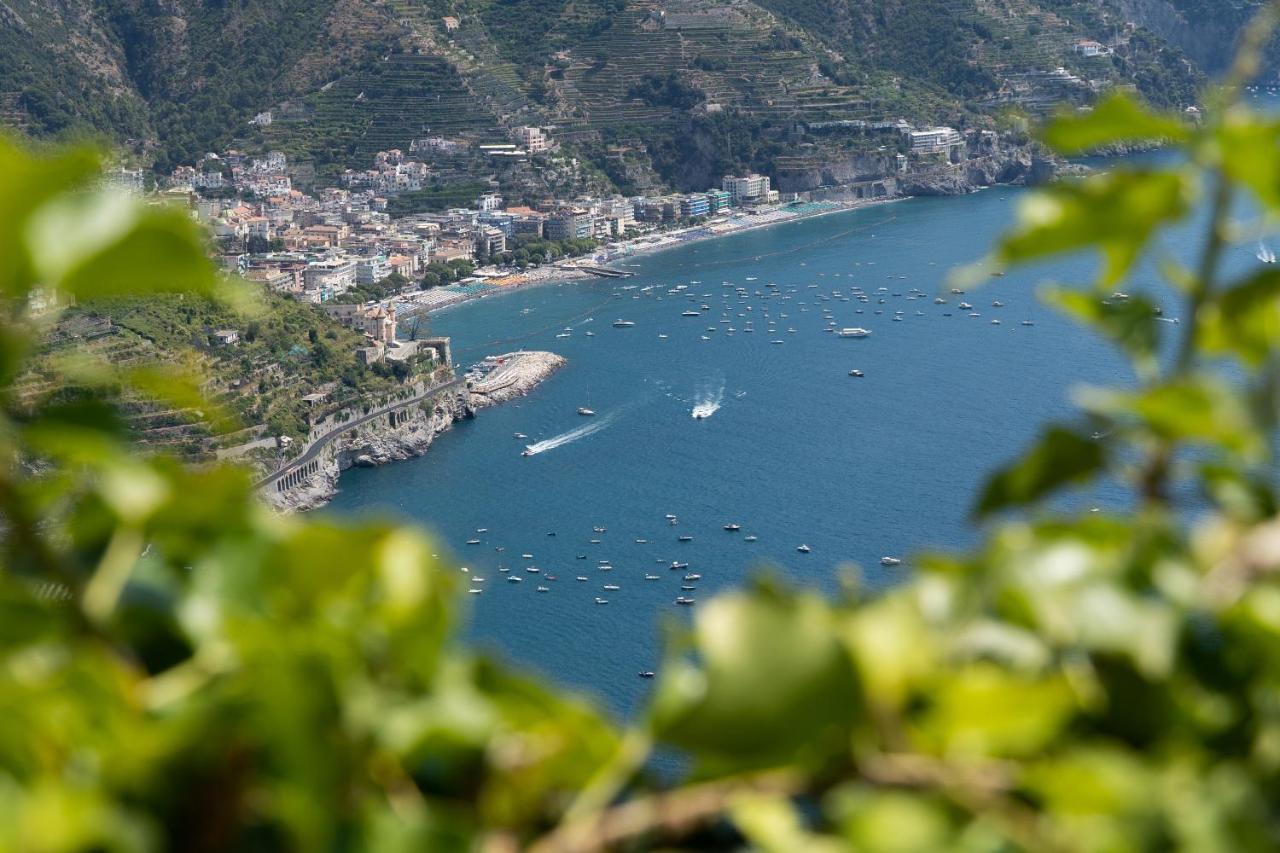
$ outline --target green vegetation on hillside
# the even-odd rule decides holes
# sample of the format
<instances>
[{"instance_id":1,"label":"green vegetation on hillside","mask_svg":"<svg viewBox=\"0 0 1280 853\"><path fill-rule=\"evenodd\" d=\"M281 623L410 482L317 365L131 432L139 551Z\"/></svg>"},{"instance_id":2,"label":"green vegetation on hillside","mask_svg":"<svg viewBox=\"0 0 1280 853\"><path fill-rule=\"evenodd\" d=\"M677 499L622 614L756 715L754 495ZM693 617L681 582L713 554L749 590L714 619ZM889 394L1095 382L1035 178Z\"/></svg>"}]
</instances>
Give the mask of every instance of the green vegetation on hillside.
<instances>
[{"instance_id":1,"label":"green vegetation on hillside","mask_svg":"<svg viewBox=\"0 0 1280 853\"><path fill-rule=\"evenodd\" d=\"M1273 387L1280 358L1280 273L1267 266L1227 280L1221 266L1246 200L1266 217L1280 215L1275 168L1280 122L1231 105L1252 64L1246 60L1202 128L1117 97L1045 128L1044 140L1068 157L1114 143L1169 141L1185 156L1118 167L1037 192L984 266L959 275L977 282L995 268L1081 251L1099 256L1098 280L1045 298L1128 356L1134 375L1077 396L1082 412L1055 425L980 488L974 511L981 543L966 553L921 555L895 588L871 592L851 573L837 601L763 581L700 604L690 629L674 629L649 710L622 730L584 703L483 660L451 638L458 571L444 567L420 532L392 525L271 517L254 501L244 472L137 455L111 406L122 387L183 407L193 390L170 374L134 365L55 363L68 392L34 400L13 379L28 373L43 321L28 312L36 282L80 301L138 296L237 302L204 261L202 240L184 215L102 203L93 158L74 152L34 159L0 143L0 340L0 608L0 848L72 851L185 849L594 850L624 849L1157 851L1273 851L1280 829L1277 693L1280 689L1280 511L1274 458L1280 413ZM1125 282L1173 225L1203 227L1195 266L1161 265L1188 303L1179 326L1160 323L1149 297ZM1088 513L1057 497L1100 482L1128 492L1119 509ZM681 759L649 772L655 749Z\"/></svg>"}]
</instances>

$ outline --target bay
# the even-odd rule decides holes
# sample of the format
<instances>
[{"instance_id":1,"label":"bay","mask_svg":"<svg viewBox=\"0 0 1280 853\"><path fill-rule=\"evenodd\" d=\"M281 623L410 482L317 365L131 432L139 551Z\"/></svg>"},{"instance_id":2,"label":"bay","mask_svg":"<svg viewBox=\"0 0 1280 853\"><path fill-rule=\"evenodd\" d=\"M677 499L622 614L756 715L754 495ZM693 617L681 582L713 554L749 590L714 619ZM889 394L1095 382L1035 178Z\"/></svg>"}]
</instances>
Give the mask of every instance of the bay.
<instances>
[{"instance_id":1,"label":"bay","mask_svg":"<svg viewBox=\"0 0 1280 853\"><path fill-rule=\"evenodd\" d=\"M633 715L653 683L636 675L659 667L664 622L688 619L693 608L674 604L679 595L703 601L764 571L836 595L842 571L856 564L865 585L881 589L905 575L913 552L970 547L980 534L969 513L985 475L1029 445L1045 421L1073 419L1070 390L1082 383L1126 384L1132 372L1112 348L1038 302L1035 289L1045 281L1085 284L1095 270L1092 258L1078 257L993 279L961 296L949 293L948 271L979 258L1012 220L1013 203L1022 191L1002 188L960 198L910 200L794 222L633 258L625 265L636 277L549 285L462 305L432 317L433 333L451 335L458 364L521 348L552 350L570 363L525 399L486 411L442 436L420 460L345 473L329 513L388 515L421 523L434 532L449 563L467 568L462 586L485 590L467 597L466 636L494 654L590 695L620 716ZM1152 291L1172 320L1181 308L1146 266L1125 289ZM866 327L866 339L840 338L826 330L825 309L839 327ZM1172 233L1165 248L1178 255L1195 243L1186 229ZM1084 499L1120 503L1122 491L1105 487ZM1228 262L1241 269L1254 261L1243 247ZM882 556L903 557L901 567L880 566ZM598 412L592 419L575 413L583 405ZM530 443L542 452L521 456Z\"/></svg>"}]
</instances>

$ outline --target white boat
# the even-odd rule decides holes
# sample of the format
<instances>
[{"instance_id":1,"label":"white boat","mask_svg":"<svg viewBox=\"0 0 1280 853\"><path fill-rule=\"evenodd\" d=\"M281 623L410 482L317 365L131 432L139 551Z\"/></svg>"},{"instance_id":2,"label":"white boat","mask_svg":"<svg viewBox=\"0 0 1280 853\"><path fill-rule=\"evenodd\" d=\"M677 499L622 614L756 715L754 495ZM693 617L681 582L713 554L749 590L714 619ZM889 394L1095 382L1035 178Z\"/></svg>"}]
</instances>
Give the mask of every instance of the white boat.
<instances>
[{"instance_id":1,"label":"white boat","mask_svg":"<svg viewBox=\"0 0 1280 853\"><path fill-rule=\"evenodd\" d=\"M691 606L696 604L696 600L690 597L680 596L675 599L675 603L678 605L687 606Z\"/></svg>"},{"instance_id":2,"label":"white boat","mask_svg":"<svg viewBox=\"0 0 1280 853\"><path fill-rule=\"evenodd\" d=\"M605 605L609 603L607 599L596 597L594 602L598 605Z\"/></svg>"},{"instance_id":3,"label":"white boat","mask_svg":"<svg viewBox=\"0 0 1280 853\"><path fill-rule=\"evenodd\" d=\"M541 585L536 587L536 591L540 593L545 593L550 591L550 587L542 586Z\"/></svg>"},{"instance_id":4,"label":"white boat","mask_svg":"<svg viewBox=\"0 0 1280 853\"><path fill-rule=\"evenodd\" d=\"M973 306L971 304L962 301L957 307L961 310L972 310Z\"/></svg>"},{"instance_id":5,"label":"white boat","mask_svg":"<svg viewBox=\"0 0 1280 853\"><path fill-rule=\"evenodd\" d=\"M864 377L864 372L858 369L853 369L849 371L849 376L859 378Z\"/></svg>"},{"instance_id":6,"label":"white boat","mask_svg":"<svg viewBox=\"0 0 1280 853\"><path fill-rule=\"evenodd\" d=\"M802 544L797 547L797 551L801 553L811 553L811 548L806 544Z\"/></svg>"},{"instance_id":7,"label":"white boat","mask_svg":"<svg viewBox=\"0 0 1280 853\"><path fill-rule=\"evenodd\" d=\"M592 416L597 415L595 411L589 408L585 407L579 407L577 410L577 414L581 416Z\"/></svg>"},{"instance_id":8,"label":"white boat","mask_svg":"<svg viewBox=\"0 0 1280 853\"><path fill-rule=\"evenodd\" d=\"M620 590L620 586L615 584L607 584L603 586L603 590L610 591L615 591Z\"/></svg>"},{"instance_id":9,"label":"white boat","mask_svg":"<svg viewBox=\"0 0 1280 853\"><path fill-rule=\"evenodd\" d=\"M632 321L619 319L614 321L612 325L616 328L627 328L636 326L634 321Z\"/></svg>"},{"instance_id":10,"label":"white boat","mask_svg":"<svg viewBox=\"0 0 1280 853\"><path fill-rule=\"evenodd\" d=\"M869 330L859 327L849 327L840 329L837 334L842 338L864 338L872 334Z\"/></svg>"},{"instance_id":11,"label":"white boat","mask_svg":"<svg viewBox=\"0 0 1280 853\"><path fill-rule=\"evenodd\" d=\"M1277 257L1275 253L1260 240L1256 254L1257 259L1262 262L1268 264L1272 264L1276 263Z\"/></svg>"},{"instance_id":12,"label":"white boat","mask_svg":"<svg viewBox=\"0 0 1280 853\"><path fill-rule=\"evenodd\" d=\"M481 540L477 539L470 539L466 541L466 545L477 545L481 543Z\"/></svg>"},{"instance_id":13,"label":"white boat","mask_svg":"<svg viewBox=\"0 0 1280 853\"><path fill-rule=\"evenodd\" d=\"M1033 326L1034 322L1030 320L1023 320L1021 323L1022 326Z\"/></svg>"},{"instance_id":14,"label":"white boat","mask_svg":"<svg viewBox=\"0 0 1280 853\"><path fill-rule=\"evenodd\" d=\"M723 528L725 531L732 532L736 532L741 529L739 524L735 523L724 524Z\"/></svg>"},{"instance_id":15,"label":"white boat","mask_svg":"<svg viewBox=\"0 0 1280 853\"><path fill-rule=\"evenodd\" d=\"M890 556L882 556L880 559L880 565L888 567L897 566L901 564L901 560L898 558Z\"/></svg>"},{"instance_id":16,"label":"white boat","mask_svg":"<svg viewBox=\"0 0 1280 853\"><path fill-rule=\"evenodd\" d=\"M758 537L753 534L745 536L743 541L750 542L754 542L758 541Z\"/></svg>"},{"instance_id":17,"label":"white boat","mask_svg":"<svg viewBox=\"0 0 1280 853\"><path fill-rule=\"evenodd\" d=\"M689 564L686 562L673 561L670 565L670 569L675 570L680 570L688 568Z\"/></svg>"},{"instance_id":18,"label":"white boat","mask_svg":"<svg viewBox=\"0 0 1280 853\"><path fill-rule=\"evenodd\" d=\"M697 317L701 316L700 312L695 310L687 310L682 312L681 316L688 317Z\"/></svg>"}]
</instances>

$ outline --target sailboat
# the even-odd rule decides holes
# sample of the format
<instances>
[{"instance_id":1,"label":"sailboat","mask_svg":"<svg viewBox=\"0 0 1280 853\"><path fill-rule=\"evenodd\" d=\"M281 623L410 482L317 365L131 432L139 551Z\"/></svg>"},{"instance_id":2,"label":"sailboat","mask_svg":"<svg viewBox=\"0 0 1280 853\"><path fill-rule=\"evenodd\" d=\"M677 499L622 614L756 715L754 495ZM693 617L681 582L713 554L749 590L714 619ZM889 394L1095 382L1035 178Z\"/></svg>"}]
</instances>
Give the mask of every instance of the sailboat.
<instances>
[{"instance_id":1,"label":"sailboat","mask_svg":"<svg viewBox=\"0 0 1280 853\"><path fill-rule=\"evenodd\" d=\"M586 406L578 407L577 414L581 416L595 416L596 412L589 407L590 399L589 388L587 391L587 399L588 405Z\"/></svg>"}]
</instances>

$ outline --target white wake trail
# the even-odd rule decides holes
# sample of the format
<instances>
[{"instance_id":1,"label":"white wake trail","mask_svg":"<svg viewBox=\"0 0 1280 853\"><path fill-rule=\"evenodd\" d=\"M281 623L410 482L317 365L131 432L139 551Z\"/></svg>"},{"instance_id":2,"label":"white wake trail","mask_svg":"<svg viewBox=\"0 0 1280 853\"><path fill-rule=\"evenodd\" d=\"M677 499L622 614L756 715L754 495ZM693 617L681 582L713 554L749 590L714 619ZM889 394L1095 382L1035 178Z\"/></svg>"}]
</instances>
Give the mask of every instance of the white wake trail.
<instances>
[{"instance_id":1,"label":"white wake trail","mask_svg":"<svg viewBox=\"0 0 1280 853\"><path fill-rule=\"evenodd\" d=\"M696 419L703 419L711 417L721 408L724 394L724 383L723 379L715 390L702 392L692 409L691 416Z\"/></svg>"},{"instance_id":2,"label":"white wake trail","mask_svg":"<svg viewBox=\"0 0 1280 853\"><path fill-rule=\"evenodd\" d=\"M525 455L537 455L566 445L588 436L605 428L613 421L614 415L610 414L589 423L548 439L527 445L525 449Z\"/></svg>"}]
</instances>

